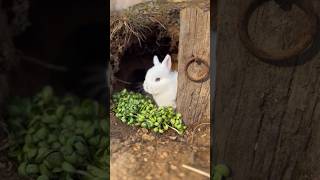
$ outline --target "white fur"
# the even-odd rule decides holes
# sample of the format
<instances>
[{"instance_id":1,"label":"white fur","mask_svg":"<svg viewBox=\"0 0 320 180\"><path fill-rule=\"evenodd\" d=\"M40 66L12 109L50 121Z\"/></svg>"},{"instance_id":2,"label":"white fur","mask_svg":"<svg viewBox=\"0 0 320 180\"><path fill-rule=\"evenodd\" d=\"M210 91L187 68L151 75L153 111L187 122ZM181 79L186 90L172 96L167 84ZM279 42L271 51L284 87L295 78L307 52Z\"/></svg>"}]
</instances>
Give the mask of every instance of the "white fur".
<instances>
[{"instance_id":1,"label":"white fur","mask_svg":"<svg viewBox=\"0 0 320 180\"><path fill-rule=\"evenodd\" d=\"M163 63L160 63L158 57L154 56L153 60L154 66L149 69L146 74L145 80L143 84L143 87L146 92L152 95L154 99L158 106L171 106L176 109L177 82L178 78L178 73L175 71L171 71L171 68L172 64L170 55L166 55L166 56L162 62ZM156 78L160 78L160 81L156 81Z\"/></svg>"}]
</instances>

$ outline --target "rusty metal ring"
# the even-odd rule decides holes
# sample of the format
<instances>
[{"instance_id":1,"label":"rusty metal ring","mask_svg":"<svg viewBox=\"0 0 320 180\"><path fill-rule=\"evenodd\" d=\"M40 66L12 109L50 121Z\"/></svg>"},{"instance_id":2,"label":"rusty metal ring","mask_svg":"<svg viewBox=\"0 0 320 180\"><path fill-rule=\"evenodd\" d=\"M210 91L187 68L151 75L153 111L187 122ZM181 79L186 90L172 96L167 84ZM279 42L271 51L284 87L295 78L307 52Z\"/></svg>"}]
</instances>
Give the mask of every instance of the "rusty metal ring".
<instances>
[{"instance_id":1,"label":"rusty metal ring","mask_svg":"<svg viewBox=\"0 0 320 180\"><path fill-rule=\"evenodd\" d=\"M202 82L206 81L209 77L210 71L210 67L208 63L208 62L205 61L199 58L193 57L188 61L188 62L185 67L185 73L188 79L195 82ZM201 63L205 65L207 70L207 72L201 77L197 79L193 77L190 76L188 72L189 66L193 63L195 62L199 64L200 63Z\"/></svg>"},{"instance_id":2,"label":"rusty metal ring","mask_svg":"<svg viewBox=\"0 0 320 180\"><path fill-rule=\"evenodd\" d=\"M309 1L300 0L292 2L303 11L307 15L309 20L311 24L308 35L307 33L294 48L281 52L277 52L267 51L260 49L254 45L249 36L248 29L249 20L253 12L260 6L264 3L272 0L256 0L250 4L248 8L241 17L239 33L240 39L244 45L252 54L258 58L275 62L283 61L284 60L289 60L298 57L306 52L312 45L317 34L317 30L318 22L317 16L314 11L310 4L308 4Z\"/></svg>"}]
</instances>

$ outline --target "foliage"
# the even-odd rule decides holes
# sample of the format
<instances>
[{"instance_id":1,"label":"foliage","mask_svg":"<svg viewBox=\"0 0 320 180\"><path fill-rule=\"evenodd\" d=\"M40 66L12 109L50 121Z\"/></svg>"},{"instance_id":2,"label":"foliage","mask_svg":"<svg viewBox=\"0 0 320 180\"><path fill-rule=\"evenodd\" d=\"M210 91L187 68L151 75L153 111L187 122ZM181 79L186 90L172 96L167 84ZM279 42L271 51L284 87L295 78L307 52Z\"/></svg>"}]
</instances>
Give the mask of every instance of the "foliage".
<instances>
[{"instance_id":1,"label":"foliage","mask_svg":"<svg viewBox=\"0 0 320 180\"><path fill-rule=\"evenodd\" d=\"M114 94L113 99L115 106L113 107L113 111L118 118L123 122L129 125L139 126L144 128L151 129L155 132L164 133L169 127L175 130L178 134L182 135L186 127L183 123L181 113L175 113L172 107L157 107L150 98L143 95L139 93L129 92L125 89L120 92Z\"/></svg>"},{"instance_id":2,"label":"foliage","mask_svg":"<svg viewBox=\"0 0 320 180\"><path fill-rule=\"evenodd\" d=\"M108 179L109 153L109 124L108 120L104 119L105 113L99 104L91 100L82 100L70 95L60 98L55 96L51 87L45 87L43 90L32 98L13 98L8 107L8 121L10 132L9 136L10 146L9 156L15 158L19 164L18 171L21 176L28 176L40 180L50 179L69 180L75 179L98 180L104 180Z\"/></svg>"},{"instance_id":3,"label":"foliage","mask_svg":"<svg viewBox=\"0 0 320 180\"><path fill-rule=\"evenodd\" d=\"M221 164L217 164L219 165L214 166L212 170L213 172L213 180L223 180L221 179L225 178L229 177L231 173L229 168L225 165Z\"/></svg>"}]
</instances>

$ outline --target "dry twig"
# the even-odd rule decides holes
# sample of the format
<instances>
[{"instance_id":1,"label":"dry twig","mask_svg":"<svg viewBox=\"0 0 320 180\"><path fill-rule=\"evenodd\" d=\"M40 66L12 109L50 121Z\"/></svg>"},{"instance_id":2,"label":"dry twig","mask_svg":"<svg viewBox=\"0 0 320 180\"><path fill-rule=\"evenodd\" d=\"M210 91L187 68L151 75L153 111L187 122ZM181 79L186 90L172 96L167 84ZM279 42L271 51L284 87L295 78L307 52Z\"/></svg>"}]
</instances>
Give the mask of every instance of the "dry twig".
<instances>
[{"instance_id":1,"label":"dry twig","mask_svg":"<svg viewBox=\"0 0 320 180\"><path fill-rule=\"evenodd\" d=\"M195 168L184 164L183 163L182 167L188 169L197 173L205 176L209 178L210 178L210 174L201 170Z\"/></svg>"}]
</instances>

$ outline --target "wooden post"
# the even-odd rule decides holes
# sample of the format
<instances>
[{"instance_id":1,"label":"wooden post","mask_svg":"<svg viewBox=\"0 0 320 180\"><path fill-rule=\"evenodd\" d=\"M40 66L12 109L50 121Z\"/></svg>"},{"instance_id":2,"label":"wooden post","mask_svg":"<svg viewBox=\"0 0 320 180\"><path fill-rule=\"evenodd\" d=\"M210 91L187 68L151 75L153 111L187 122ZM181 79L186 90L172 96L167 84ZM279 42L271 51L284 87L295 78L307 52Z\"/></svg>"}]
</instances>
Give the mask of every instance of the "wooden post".
<instances>
[{"instance_id":1,"label":"wooden post","mask_svg":"<svg viewBox=\"0 0 320 180\"><path fill-rule=\"evenodd\" d=\"M205 11L197 7L188 7L180 11L180 33L179 42L178 65L178 82L177 105L177 111L181 113L186 124L194 124L200 122L206 122L210 121L210 79L200 83L194 82L187 78L185 71L185 67L192 56L200 58L210 65L210 11ZM189 67L189 74L193 77L201 76L206 71L206 67L202 64L192 63Z\"/></svg>"}]
</instances>

